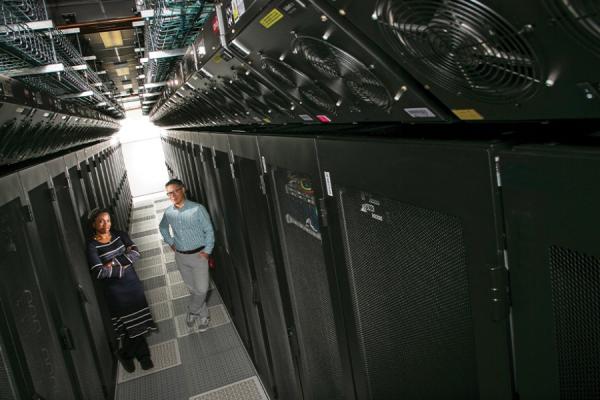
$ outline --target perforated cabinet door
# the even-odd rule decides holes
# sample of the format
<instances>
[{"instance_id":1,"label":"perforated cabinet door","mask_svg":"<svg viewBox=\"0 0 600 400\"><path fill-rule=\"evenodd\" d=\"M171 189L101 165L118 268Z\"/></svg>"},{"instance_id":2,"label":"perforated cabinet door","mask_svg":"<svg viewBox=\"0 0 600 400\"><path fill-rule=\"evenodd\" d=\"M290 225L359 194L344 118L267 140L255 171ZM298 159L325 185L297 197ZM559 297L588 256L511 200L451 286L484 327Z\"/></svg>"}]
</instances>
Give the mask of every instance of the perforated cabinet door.
<instances>
[{"instance_id":1,"label":"perforated cabinet door","mask_svg":"<svg viewBox=\"0 0 600 400\"><path fill-rule=\"evenodd\" d=\"M30 394L36 393L44 399L53 400L75 399L56 329L49 318L47 306L40 290L38 278L32 260L27 238L22 219L22 204L18 198L0 207L0 237L3 244L0 248L0 266L3 277L0 281L2 295L7 307L10 323L14 325L23 354L25 363L24 368L31 377L32 386Z\"/></svg>"},{"instance_id":2,"label":"perforated cabinet door","mask_svg":"<svg viewBox=\"0 0 600 400\"><path fill-rule=\"evenodd\" d=\"M326 187L327 206L336 255L336 270L345 312L358 399L512 399L507 314L495 315L490 298L490 269L499 266L498 247L489 147L477 144L469 145L396 141L349 141L317 140L317 149Z\"/></svg>"},{"instance_id":3,"label":"perforated cabinet door","mask_svg":"<svg viewBox=\"0 0 600 400\"><path fill-rule=\"evenodd\" d=\"M515 353L518 390L521 399L594 399L600 397L600 250L598 243L600 191L597 184L600 180L600 152L566 147L539 147L519 149L501 154L501 170L503 185L503 199L505 208L514 320Z\"/></svg>"}]
</instances>

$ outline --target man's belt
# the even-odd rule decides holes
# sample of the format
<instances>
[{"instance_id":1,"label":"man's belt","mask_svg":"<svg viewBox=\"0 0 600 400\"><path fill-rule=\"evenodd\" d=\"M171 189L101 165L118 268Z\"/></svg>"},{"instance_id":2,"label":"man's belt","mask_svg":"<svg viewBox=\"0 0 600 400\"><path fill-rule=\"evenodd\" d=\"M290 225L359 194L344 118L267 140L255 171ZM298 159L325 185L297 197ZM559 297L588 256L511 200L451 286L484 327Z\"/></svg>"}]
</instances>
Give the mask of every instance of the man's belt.
<instances>
[{"instance_id":1,"label":"man's belt","mask_svg":"<svg viewBox=\"0 0 600 400\"><path fill-rule=\"evenodd\" d=\"M202 246L196 249L186 251L176 250L178 253L185 254L194 254L198 253L203 250L204 250L205 246Z\"/></svg>"}]
</instances>

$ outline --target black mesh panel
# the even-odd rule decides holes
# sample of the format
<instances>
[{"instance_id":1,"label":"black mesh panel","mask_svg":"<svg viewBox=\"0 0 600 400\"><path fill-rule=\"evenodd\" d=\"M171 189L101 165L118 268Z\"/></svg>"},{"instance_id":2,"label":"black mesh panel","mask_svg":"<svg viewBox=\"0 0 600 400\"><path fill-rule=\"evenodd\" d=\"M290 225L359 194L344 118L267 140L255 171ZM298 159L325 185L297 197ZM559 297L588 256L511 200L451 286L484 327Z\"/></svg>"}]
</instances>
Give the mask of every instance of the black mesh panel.
<instances>
[{"instance_id":1,"label":"black mesh panel","mask_svg":"<svg viewBox=\"0 0 600 400\"><path fill-rule=\"evenodd\" d=\"M4 351L5 351L2 342L0 342L0 399L5 400L16 400L17 396L14 389L11 377L12 373L10 366L5 358Z\"/></svg>"},{"instance_id":2,"label":"black mesh panel","mask_svg":"<svg viewBox=\"0 0 600 400\"><path fill-rule=\"evenodd\" d=\"M568 400L599 399L600 393L600 259L558 246L551 246L549 251L552 293L552 301L555 321L557 340L560 393L561 400Z\"/></svg>"},{"instance_id":3,"label":"black mesh panel","mask_svg":"<svg viewBox=\"0 0 600 400\"><path fill-rule=\"evenodd\" d=\"M341 210L342 226L345 231L347 264L353 300L353 305L365 369L373 399L438 399L476 399L478 394L469 290L461 221L455 217L353 190L339 192L338 202Z\"/></svg>"},{"instance_id":4,"label":"black mesh panel","mask_svg":"<svg viewBox=\"0 0 600 400\"><path fill-rule=\"evenodd\" d=\"M302 355L305 397L307 400L320 399L326 400L343 399L342 384L342 370L326 271L320 236L317 211L311 181L308 177L278 169L275 173L288 264L289 281L292 286L295 310L298 321L296 322Z\"/></svg>"}]
</instances>

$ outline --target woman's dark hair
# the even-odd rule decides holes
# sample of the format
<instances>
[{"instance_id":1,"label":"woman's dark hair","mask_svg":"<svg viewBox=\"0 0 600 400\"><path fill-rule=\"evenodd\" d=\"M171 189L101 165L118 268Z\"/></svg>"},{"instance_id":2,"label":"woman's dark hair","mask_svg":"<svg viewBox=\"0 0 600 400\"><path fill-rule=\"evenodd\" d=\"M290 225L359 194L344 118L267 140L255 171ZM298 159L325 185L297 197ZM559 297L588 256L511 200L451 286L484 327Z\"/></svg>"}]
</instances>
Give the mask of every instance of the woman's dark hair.
<instances>
[{"instance_id":1,"label":"woman's dark hair","mask_svg":"<svg viewBox=\"0 0 600 400\"><path fill-rule=\"evenodd\" d=\"M109 209L105 208L95 208L89 212L88 215L88 232L89 236L94 236L96 232L94 226L93 226L97 217L101 214L105 213L109 214L109 215L112 221L112 215Z\"/></svg>"}]
</instances>

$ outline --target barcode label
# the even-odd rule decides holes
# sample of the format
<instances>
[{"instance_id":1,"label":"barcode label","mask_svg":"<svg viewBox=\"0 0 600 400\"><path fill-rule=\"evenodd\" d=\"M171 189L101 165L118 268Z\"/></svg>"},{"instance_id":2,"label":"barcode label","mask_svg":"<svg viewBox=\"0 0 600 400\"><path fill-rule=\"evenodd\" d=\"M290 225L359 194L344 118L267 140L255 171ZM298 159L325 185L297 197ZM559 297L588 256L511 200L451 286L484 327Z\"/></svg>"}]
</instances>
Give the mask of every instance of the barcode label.
<instances>
[{"instance_id":1,"label":"barcode label","mask_svg":"<svg viewBox=\"0 0 600 400\"><path fill-rule=\"evenodd\" d=\"M432 111L427 108L422 107L424 108L405 108L404 111L412 117L415 118L429 118L436 117L436 116Z\"/></svg>"}]
</instances>

